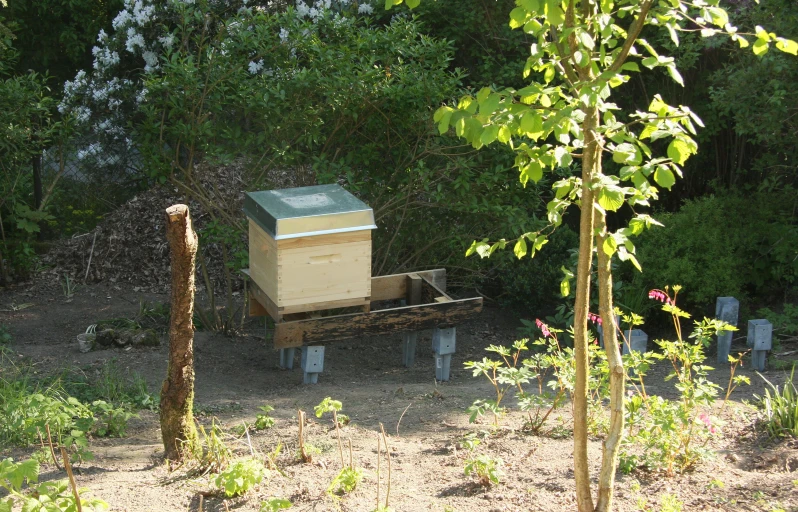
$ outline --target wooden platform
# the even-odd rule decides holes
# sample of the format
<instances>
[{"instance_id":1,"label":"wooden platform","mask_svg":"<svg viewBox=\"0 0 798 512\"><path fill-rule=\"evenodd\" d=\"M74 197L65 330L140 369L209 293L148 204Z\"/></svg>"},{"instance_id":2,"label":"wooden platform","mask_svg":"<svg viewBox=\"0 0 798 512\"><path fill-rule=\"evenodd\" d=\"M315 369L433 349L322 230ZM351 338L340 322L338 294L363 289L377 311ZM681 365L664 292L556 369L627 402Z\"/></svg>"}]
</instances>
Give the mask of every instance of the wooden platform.
<instances>
[{"instance_id":1,"label":"wooden platform","mask_svg":"<svg viewBox=\"0 0 798 512\"><path fill-rule=\"evenodd\" d=\"M334 307L339 311L331 310L291 314L279 310L256 284L250 280L250 316L271 316L275 321L274 348L278 349L311 345L369 335L376 335L407 331L414 331L456 325L478 314L482 309L482 298L453 299L445 293L446 285L446 273L443 269L376 277L371 278L371 303L344 304L337 302ZM396 301L404 298L408 306L374 309L381 301ZM368 311L341 314L339 308L359 307Z\"/></svg>"}]
</instances>

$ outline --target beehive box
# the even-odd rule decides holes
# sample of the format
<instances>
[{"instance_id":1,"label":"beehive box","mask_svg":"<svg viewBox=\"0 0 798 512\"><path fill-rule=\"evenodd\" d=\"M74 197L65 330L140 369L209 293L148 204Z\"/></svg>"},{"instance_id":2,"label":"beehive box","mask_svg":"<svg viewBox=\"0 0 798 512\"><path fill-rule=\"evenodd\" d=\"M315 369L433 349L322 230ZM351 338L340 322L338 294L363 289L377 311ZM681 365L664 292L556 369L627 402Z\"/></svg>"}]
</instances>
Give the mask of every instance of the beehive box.
<instances>
[{"instance_id":1,"label":"beehive box","mask_svg":"<svg viewBox=\"0 0 798 512\"><path fill-rule=\"evenodd\" d=\"M372 209L337 184L245 193L244 210L249 222L249 248L250 276L271 303L266 305L272 316L294 313L361 305L368 308L371 292L371 230L376 228Z\"/></svg>"}]
</instances>

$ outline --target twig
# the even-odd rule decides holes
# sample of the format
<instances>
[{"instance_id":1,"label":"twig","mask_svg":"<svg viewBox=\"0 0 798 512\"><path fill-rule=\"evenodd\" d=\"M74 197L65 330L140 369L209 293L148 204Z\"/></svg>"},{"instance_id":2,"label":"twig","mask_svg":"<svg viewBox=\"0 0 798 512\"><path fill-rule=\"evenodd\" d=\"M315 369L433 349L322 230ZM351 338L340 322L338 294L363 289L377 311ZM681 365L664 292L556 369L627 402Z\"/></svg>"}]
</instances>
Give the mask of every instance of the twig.
<instances>
[{"instance_id":1,"label":"twig","mask_svg":"<svg viewBox=\"0 0 798 512\"><path fill-rule=\"evenodd\" d=\"M57 469L61 470L62 469L58 462L54 451L52 439L49 424L45 424L46 431L47 431L49 447L53 461Z\"/></svg>"},{"instance_id":2,"label":"twig","mask_svg":"<svg viewBox=\"0 0 798 512\"><path fill-rule=\"evenodd\" d=\"M403 417L409 408L412 404L411 402L405 409L402 414L401 413L398 423L397 421L396 432L398 438L399 436L399 426L401 422Z\"/></svg>"},{"instance_id":3,"label":"twig","mask_svg":"<svg viewBox=\"0 0 798 512\"><path fill-rule=\"evenodd\" d=\"M199 494L199 501L198 512L203 512L203 506L204 496L201 494Z\"/></svg>"},{"instance_id":4,"label":"twig","mask_svg":"<svg viewBox=\"0 0 798 512\"><path fill-rule=\"evenodd\" d=\"M349 465L350 469L353 469L353 460L352 443L351 438L348 438L349 456Z\"/></svg>"},{"instance_id":5,"label":"twig","mask_svg":"<svg viewBox=\"0 0 798 512\"><path fill-rule=\"evenodd\" d=\"M387 442L387 436L383 426L380 422L380 427L383 439L383 443L385 446L387 458L388 476L385 504L385 509L387 510L389 506L389 500L391 485L391 463L390 448Z\"/></svg>"},{"instance_id":6,"label":"twig","mask_svg":"<svg viewBox=\"0 0 798 512\"><path fill-rule=\"evenodd\" d=\"M68 455L64 446L60 446L60 449L63 460L64 466L66 470L71 486L73 495L75 499L76 504L77 512L82 512L82 507L77 487L75 481L71 466L69 460Z\"/></svg>"},{"instance_id":7,"label":"twig","mask_svg":"<svg viewBox=\"0 0 798 512\"><path fill-rule=\"evenodd\" d=\"M377 480L377 505L376 509L378 510L380 506L380 478L381 456L381 437L379 433L377 435L378 442L377 455L377 468L376 472Z\"/></svg>"},{"instance_id":8,"label":"twig","mask_svg":"<svg viewBox=\"0 0 798 512\"><path fill-rule=\"evenodd\" d=\"M226 512L230 512L229 506L228 505L226 501L223 501L223 502Z\"/></svg>"},{"instance_id":9,"label":"twig","mask_svg":"<svg viewBox=\"0 0 798 512\"><path fill-rule=\"evenodd\" d=\"M304 437L304 432L305 414L303 410L298 410L298 414L299 430L298 434L299 442L300 455L304 463L305 462L309 462L309 458L305 450Z\"/></svg>"},{"instance_id":10,"label":"twig","mask_svg":"<svg viewBox=\"0 0 798 512\"><path fill-rule=\"evenodd\" d=\"M255 458L255 453L252 445L251 440L246 422L242 422L244 426L248 444L251 454L252 457Z\"/></svg>"},{"instance_id":11,"label":"twig","mask_svg":"<svg viewBox=\"0 0 798 512\"><path fill-rule=\"evenodd\" d=\"M97 230L95 230L89 257L87 266L86 271L84 277L84 284L86 284L87 279L90 268L91 263L96 240L97 232Z\"/></svg>"},{"instance_id":12,"label":"twig","mask_svg":"<svg viewBox=\"0 0 798 512\"><path fill-rule=\"evenodd\" d=\"M339 453L341 462L341 468L344 469L344 460L343 451L340 433L339 426L337 418L337 414L335 410L332 411L335 430L336 430L339 449Z\"/></svg>"}]
</instances>

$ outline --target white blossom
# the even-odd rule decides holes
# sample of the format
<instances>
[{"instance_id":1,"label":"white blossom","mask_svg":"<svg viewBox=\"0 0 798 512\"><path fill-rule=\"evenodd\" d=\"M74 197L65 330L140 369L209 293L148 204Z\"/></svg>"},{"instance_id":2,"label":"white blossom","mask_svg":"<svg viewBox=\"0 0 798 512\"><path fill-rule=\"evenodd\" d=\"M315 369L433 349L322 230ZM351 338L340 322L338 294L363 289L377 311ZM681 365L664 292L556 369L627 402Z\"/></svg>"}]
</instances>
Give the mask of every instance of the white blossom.
<instances>
[{"instance_id":1,"label":"white blossom","mask_svg":"<svg viewBox=\"0 0 798 512\"><path fill-rule=\"evenodd\" d=\"M145 67L145 72L149 73L159 68L158 55L152 51L148 50L143 52L142 56L146 64Z\"/></svg>"},{"instance_id":2,"label":"white blossom","mask_svg":"<svg viewBox=\"0 0 798 512\"><path fill-rule=\"evenodd\" d=\"M154 13L154 6L145 6L141 0L137 0L134 5L133 10L133 16L136 22L140 26L144 26L152 17Z\"/></svg>"},{"instance_id":3,"label":"white blossom","mask_svg":"<svg viewBox=\"0 0 798 512\"><path fill-rule=\"evenodd\" d=\"M257 62L251 61L249 64L248 69L250 74L256 74L262 70L264 65L262 58L261 60Z\"/></svg>"},{"instance_id":4,"label":"white blossom","mask_svg":"<svg viewBox=\"0 0 798 512\"><path fill-rule=\"evenodd\" d=\"M369 4L365 3L361 3L358 7L358 13L363 14L371 14L373 11L373 7Z\"/></svg>"},{"instance_id":5,"label":"white blossom","mask_svg":"<svg viewBox=\"0 0 798 512\"><path fill-rule=\"evenodd\" d=\"M146 98L148 91L145 87L136 95L136 103L139 104L143 103L146 99Z\"/></svg>"},{"instance_id":6,"label":"white blossom","mask_svg":"<svg viewBox=\"0 0 798 512\"><path fill-rule=\"evenodd\" d=\"M127 31L127 38L126 47L129 52L135 53L135 47L140 46L144 48L145 43L142 35L136 32L136 28L130 27Z\"/></svg>"},{"instance_id":7,"label":"white blossom","mask_svg":"<svg viewBox=\"0 0 798 512\"><path fill-rule=\"evenodd\" d=\"M117 30L125 26L128 22L132 20L130 13L126 10L121 10L118 14L114 19L112 23L113 28Z\"/></svg>"},{"instance_id":8,"label":"white blossom","mask_svg":"<svg viewBox=\"0 0 798 512\"><path fill-rule=\"evenodd\" d=\"M310 9L302 0L297 0L296 8L296 12L299 17L303 18L309 15Z\"/></svg>"},{"instance_id":9,"label":"white blossom","mask_svg":"<svg viewBox=\"0 0 798 512\"><path fill-rule=\"evenodd\" d=\"M282 43L285 43L287 40L289 35L289 31L285 28L281 28L279 33L279 37Z\"/></svg>"},{"instance_id":10,"label":"white blossom","mask_svg":"<svg viewBox=\"0 0 798 512\"><path fill-rule=\"evenodd\" d=\"M91 111L88 107L84 106L79 106L74 110L76 119L80 123L86 123L90 119L91 115Z\"/></svg>"},{"instance_id":11,"label":"white blossom","mask_svg":"<svg viewBox=\"0 0 798 512\"><path fill-rule=\"evenodd\" d=\"M165 36L158 37L158 41L164 46L168 49L171 49L174 43L174 35L170 33Z\"/></svg>"},{"instance_id":12,"label":"white blossom","mask_svg":"<svg viewBox=\"0 0 798 512\"><path fill-rule=\"evenodd\" d=\"M103 30L105 29L100 29L99 33L97 38L98 42L103 43L108 37L107 33Z\"/></svg>"}]
</instances>

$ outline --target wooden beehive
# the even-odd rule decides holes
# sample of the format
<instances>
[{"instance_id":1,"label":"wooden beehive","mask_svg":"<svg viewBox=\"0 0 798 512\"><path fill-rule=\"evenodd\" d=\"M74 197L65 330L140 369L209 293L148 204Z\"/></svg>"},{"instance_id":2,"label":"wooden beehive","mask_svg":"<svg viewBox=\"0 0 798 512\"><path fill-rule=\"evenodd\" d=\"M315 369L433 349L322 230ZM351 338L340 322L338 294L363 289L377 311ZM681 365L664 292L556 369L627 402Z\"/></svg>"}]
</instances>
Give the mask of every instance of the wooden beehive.
<instances>
[{"instance_id":1,"label":"wooden beehive","mask_svg":"<svg viewBox=\"0 0 798 512\"><path fill-rule=\"evenodd\" d=\"M371 293L371 229L375 228L372 209L338 185L318 186L246 193L244 209L249 221L249 248L250 276L259 289L266 295L268 312L276 319L286 314L352 306L368 307Z\"/></svg>"}]
</instances>

